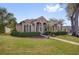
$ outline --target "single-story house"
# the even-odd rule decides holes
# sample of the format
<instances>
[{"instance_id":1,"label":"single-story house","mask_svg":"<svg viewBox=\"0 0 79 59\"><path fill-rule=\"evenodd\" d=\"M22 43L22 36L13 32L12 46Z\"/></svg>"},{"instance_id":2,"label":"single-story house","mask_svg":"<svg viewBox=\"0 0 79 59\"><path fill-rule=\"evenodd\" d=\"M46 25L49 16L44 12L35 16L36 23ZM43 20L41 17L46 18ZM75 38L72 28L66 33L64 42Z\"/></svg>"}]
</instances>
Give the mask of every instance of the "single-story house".
<instances>
[{"instance_id":1,"label":"single-story house","mask_svg":"<svg viewBox=\"0 0 79 59\"><path fill-rule=\"evenodd\" d=\"M47 30L48 24L49 23L51 25L52 31L57 31L62 30L62 23L61 23L57 21L49 21L45 18L42 16L40 17L39 17L35 19L27 19L21 22L16 25L16 30L19 32L41 32L41 33L45 32L46 28Z\"/></svg>"}]
</instances>

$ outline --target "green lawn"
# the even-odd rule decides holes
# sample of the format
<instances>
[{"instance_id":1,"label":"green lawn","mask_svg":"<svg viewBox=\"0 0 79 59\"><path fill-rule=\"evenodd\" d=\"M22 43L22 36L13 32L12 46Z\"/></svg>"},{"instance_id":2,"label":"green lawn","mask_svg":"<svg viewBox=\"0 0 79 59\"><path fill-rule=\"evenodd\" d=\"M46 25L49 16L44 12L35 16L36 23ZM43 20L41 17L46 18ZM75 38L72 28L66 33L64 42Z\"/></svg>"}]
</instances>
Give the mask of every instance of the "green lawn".
<instances>
[{"instance_id":1,"label":"green lawn","mask_svg":"<svg viewBox=\"0 0 79 59\"><path fill-rule=\"evenodd\" d=\"M79 53L79 46L74 45L67 43L66 43L59 41L51 39L47 39L41 38L43 39L39 38L40 39L32 38L24 38L14 37L7 35L0 35L0 54L27 54L32 55L30 54L37 55L35 54L44 55L50 55L48 54L52 55L51 54L58 55L62 54L61 55L67 54L71 55L74 54L78 55Z\"/></svg>"},{"instance_id":2,"label":"green lawn","mask_svg":"<svg viewBox=\"0 0 79 59\"><path fill-rule=\"evenodd\" d=\"M78 42L79 44L79 38L77 37L72 36L68 35L61 35L63 36L58 36L56 37L60 38L71 41Z\"/></svg>"}]
</instances>

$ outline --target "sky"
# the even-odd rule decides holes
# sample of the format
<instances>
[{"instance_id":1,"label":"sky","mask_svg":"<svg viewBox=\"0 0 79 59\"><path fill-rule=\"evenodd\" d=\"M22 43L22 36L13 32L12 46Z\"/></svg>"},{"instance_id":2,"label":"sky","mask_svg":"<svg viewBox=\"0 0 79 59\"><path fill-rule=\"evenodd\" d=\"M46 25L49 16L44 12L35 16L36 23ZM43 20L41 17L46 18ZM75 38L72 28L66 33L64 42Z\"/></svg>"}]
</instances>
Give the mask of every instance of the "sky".
<instances>
[{"instance_id":1,"label":"sky","mask_svg":"<svg viewBox=\"0 0 79 59\"><path fill-rule=\"evenodd\" d=\"M64 21L64 25L66 26L70 26L70 21L68 20L66 14L67 16L66 8L67 4L63 4L53 3L0 3L0 7L2 7L6 8L8 12L15 14L14 15L17 19L17 21L18 23L26 19L32 19L33 17L33 19L37 18L41 16L43 16L48 20L51 18L55 18L59 20L59 19L63 19Z\"/></svg>"}]
</instances>

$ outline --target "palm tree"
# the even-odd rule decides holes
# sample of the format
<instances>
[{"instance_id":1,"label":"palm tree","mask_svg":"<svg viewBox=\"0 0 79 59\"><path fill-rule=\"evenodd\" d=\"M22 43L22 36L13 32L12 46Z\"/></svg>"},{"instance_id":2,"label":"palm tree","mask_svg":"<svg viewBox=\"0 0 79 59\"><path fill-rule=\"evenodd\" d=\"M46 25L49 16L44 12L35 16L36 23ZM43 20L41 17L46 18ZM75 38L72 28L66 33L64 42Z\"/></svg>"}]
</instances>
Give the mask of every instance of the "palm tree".
<instances>
[{"instance_id":1,"label":"palm tree","mask_svg":"<svg viewBox=\"0 0 79 59\"><path fill-rule=\"evenodd\" d=\"M79 12L78 14L79 8L79 4L77 3L78 4L73 3L72 4L68 4L67 7L67 15L71 21L72 34L72 35L77 36L78 36L78 16Z\"/></svg>"}]
</instances>

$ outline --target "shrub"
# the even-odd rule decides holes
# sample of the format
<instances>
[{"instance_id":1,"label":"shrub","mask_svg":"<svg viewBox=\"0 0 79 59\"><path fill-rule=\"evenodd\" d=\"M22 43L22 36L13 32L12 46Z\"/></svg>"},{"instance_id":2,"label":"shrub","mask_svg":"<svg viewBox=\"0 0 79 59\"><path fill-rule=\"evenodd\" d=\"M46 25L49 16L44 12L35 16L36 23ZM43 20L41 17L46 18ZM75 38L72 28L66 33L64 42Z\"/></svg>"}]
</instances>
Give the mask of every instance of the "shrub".
<instances>
[{"instance_id":1,"label":"shrub","mask_svg":"<svg viewBox=\"0 0 79 59\"><path fill-rule=\"evenodd\" d=\"M47 31L48 32L44 32L43 35L50 35L51 32Z\"/></svg>"},{"instance_id":2,"label":"shrub","mask_svg":"<svg viewBox=\"0 0 79 59\"><path fill-rule=\"evenodd\" d=\"M14 31L10 34L13 36L22 37L30 37L35 36L39 36L41 34L38 32L20 32Z\"/></svg>"},{"instance_id":3,"label":"shrub","mask_svg":"<svg viewBox=\"0 0 79 59\"><path fill-rule=\"evenodd\" d=\"M58 32L46 32L42 34L47 35L52 35L50 36L57 35L66 35L67 33L68 32L60 31Z\"/></svg>"},{"instance_id":4,"label":"shrub","mask_svg":"<svg viewBox=\"0 0 79 59\"><path fill-rule=\"evenodd\" d=\"M53 32L52 31L51 36L53 36L53 34L58 35L66 35L68 33L66 32L63 31L59 32Z\"/></svg>"}]
</instances>

